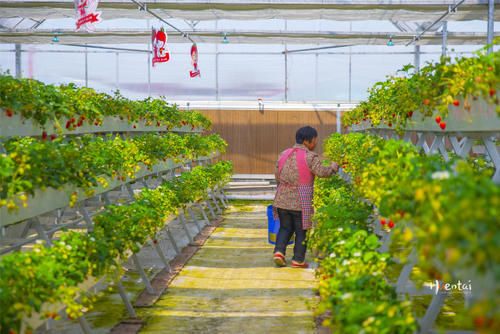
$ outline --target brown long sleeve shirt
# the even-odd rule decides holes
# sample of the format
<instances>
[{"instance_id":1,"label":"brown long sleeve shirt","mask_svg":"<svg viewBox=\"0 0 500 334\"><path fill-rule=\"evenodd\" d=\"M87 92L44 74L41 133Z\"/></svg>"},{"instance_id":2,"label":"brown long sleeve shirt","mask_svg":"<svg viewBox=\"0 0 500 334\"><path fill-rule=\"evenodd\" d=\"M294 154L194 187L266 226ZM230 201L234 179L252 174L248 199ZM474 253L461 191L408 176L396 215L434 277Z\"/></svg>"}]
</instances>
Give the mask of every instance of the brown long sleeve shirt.
<instances>
[{"instance_id":1,"label":"brown long sleeve shirt","mask_svg":"<svg viewBox=\"0 0 500 334\"><path fill-rule=\"evenodd\" d=\"M279 169L279 161L286 151L285 149L280 155L275 167L275 177L278 185L281 183L294 186L298 185L299 179L299 172L297 167L296 156L295 152L292 153L285 163L280 174ZM300 200L297 188L293 187L280 187L276 194L273 204L274 207L279 208L298 211L302 211ZM322 177L329 177L334 174L334 169L330 166L323 166L318 154L308 149L302 144L296 144L292 147L295 148L306 149L306 162L310 170L315 176Z\"/></svg>"}]
</instances>

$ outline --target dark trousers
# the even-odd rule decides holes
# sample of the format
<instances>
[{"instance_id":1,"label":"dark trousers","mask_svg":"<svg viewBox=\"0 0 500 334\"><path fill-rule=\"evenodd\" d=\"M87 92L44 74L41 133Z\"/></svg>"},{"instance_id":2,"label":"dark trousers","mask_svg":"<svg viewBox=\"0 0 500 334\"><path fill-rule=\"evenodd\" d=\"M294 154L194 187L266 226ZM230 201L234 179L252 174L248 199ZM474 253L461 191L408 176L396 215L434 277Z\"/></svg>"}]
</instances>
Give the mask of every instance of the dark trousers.
<instances>
[{"instance_id":1,"label":"dark trousers","mask_svg":"<svg viewBox=\"0 0 500 334\"><path fill-rule=\"evenodd\" d=\"M280 228L278 233L274 252L280 252L285 255L287 245L294 232L295 234L294 255L292 260L299 263L303 263L305 260L306 248L307 248L305 239L307 230L302 230L302 212L300 211L289 210L277 208L280 221Z\"/></svg>"}]
</instances>

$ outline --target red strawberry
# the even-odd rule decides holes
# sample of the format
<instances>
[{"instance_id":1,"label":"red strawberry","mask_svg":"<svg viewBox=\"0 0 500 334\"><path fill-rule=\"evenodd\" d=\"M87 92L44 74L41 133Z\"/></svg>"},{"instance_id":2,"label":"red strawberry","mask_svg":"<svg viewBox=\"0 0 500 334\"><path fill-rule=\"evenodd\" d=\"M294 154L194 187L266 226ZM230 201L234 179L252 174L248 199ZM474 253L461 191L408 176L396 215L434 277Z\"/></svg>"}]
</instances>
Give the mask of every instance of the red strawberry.
<instances>
[{"instance_id":1,"label":"red strawberry","mask_svg":"<svg viewBox=\"0 0 500 334\"><path fill-rule=\"evenodd\" d=\"M326 275L323 275L322 278L324 280L326 280Z\"/></svg>"},{"instance_id":2,"label":"red strawberry","mask_svg":"<svg viewBox=\"0 0 500 334\"><path fill-rule=\"evenodd\" d=\"M160 126L160 123L158 121L156 125L159 126Z\"/></svg>"},{"instance_id":3,"label":"red strawberry","mask_svg":"<svg viewBox=\"0 0 500 334\"><path fill-rule=\"evenodd\" d=\"M485 317L483 316L479 316L474 319L474 323L476 327L483 327L485 322Z\"/></svg>"},{"instance_id":4,"label":"red strawberry","mask_svg":"<svg viewBox=\"0 0 500 334\"><path fill-rule=\"evenodd\" d=\"M153 240L154 244L157 244L159 242L155 239Z\"/></svg>"},{"instance_id":5,"label":"red strawberry","mask_svg":"<svg viewBox=\"0 0 500 334\"><path fill-rule=\"evenodd\" d=\"M123 116L120 116L120 118L123 122L124 119Z\"/></svg>"},{"instance_id":6,"label":"red strawberry","mask_svg":"<svg viewBox=\"0 0 500 334\"><path fill-rule=\"evenodd\" d=\"M164 157L163 159L164 163L166 160Z\"/></svg>"},{"instance_id":7,"label":"red strawberry","mask_svg":"<svg viewBox=\"0 0 500 334\"><path fill-rule=\"evenodd\" d=\"M6 109L6 113L8 117L12 117L13 115L13 113L11 109Z\"/></svg>"},{"instance_id":8,"label":"red strawberry","mask_svg":"<svg viewBox=\"0 0 500 334\"><path fill-rule=\"evenodd\" d=\"M380 220L380 224L384 226L386 224L386 220L387 219L383 218Z\"/></svg>"},{"instance_id":9,"label":"red strawberry","mask_svg":"<svg viewBox=\"0 0 500 334\"><path fill-rule=\"evenodd\" d=\"M85 116L81 116L81 119L84 120L87 118Z\"/></svg>"},{"instance_id":10,"label":"red strawberry","mask_svg":"<svg viewBox=\"0 0 500 334\"><path fill-rule=\"evenodd\" d=\"M391 127L392 127L392 123L389 123L388 126Z\"/></svg>"},{"instance_id":11,"label":"red strawberry","mask_svg":"<svg viewBox=\"0 0 500 334\"><path fill-rule=\"evenodd\" d=\"M95 121L97 122L94 123L96 126L99 125L99 122Z\"/></svg>"},{"instance_id":12,"label":"red strawberry","mask_svg":"<svg viewBox=\"0 0 500 334\"><path fill-rule=\"evenodd\" d=\"M43 130L42 136L42 140L46 140L47 136L47 133L44 131Z\"/></svg>"},{"instance_id":13,"label":"red strawberry","mask_svg":"<svg viewBox=\"0 0 500 334\"><path fill-rule=\"evenodd\" d=\"M75 122L75 118L73 118L72 117L71 122Z\"/></svg>"},{"instance_id":14,"label":"red strawberry","mask_svg":"<svg viewBox=\"0 0 500 334\"><path fill-rule=\"evenodd\" d=\"M68 121L66 124L66 129L68 129L71 123Z\"/></svg>"},{"instance_id":15,"label":"red strawberry","mask_svg":"<svg viewBox=\"0 0 500 334\"><path fill-rule=\"evenodd\" d=\"M393 228L394 226L394 222L391 220L389 220L388 224L389 228Z\"/></svg>"},{"instance_id":16,"label":"red strawberry","mask_svg":"<svg viewBox=\"0 0 500 334\"><path fill-rule=\"evenodd\" d=\"M395 113L394 114L393 112L392 117L395 117Z\"/></svg>"},{"instance_id":17,"label":"red strawberry","mask_svg":"<svg viewBox=\"0 0 500 334\"><path fill-rule=\"evenodd\" d=\"M439 125L442 130L445 130L446 126L446 123L444 122L440 122L440 124Z\"/></svg>"},{"instance_id":18,"label":"red strawberry","mask_svg":"<svg viewBox=\"0 0 500 334\"><path fill-rule=\"evenodd\" d=\"M436 123L438 123L438 125L441 121L441 117L439 116L438 115L435 119Z\"/></svg>"},{"instance_id":19,"label":"red strawberry","mask_svg":"<svg viewBox=\"0 0 500 334\"><path fill-rule=\"evenodd\" d=\"M494 68L490 66L486 69L489 71L492 71L493 69Z\"/></svg>"},{"instance_id":20,"label":"red strawberry","mask_svg":"<svg viewBox=\"0 0 500 334\"><path fill-rule=\"evenodd\" d=\"M412 117L413 113L413 111L409 111L408 116L411 117Z\"/></svg>"},{"instance_id":21,"label":"red strawberry","mask_svg":"<svg viewBox=\"0 0 500 334\"><path fill-rule=\"evenodd\" d=\"M51 140L54 140L56 137L54 134L50 136Z\"/></svg>"},{"instance_id":22,"label":"red strawberry","mask_svg":"<svg viewBox=\"0 0 500 334\"><path fill-rule=\"evenodd\" d=\"M183 123L181 124L186 125L186 122L184 121L181 122Z\"/></svg>"},{"instance_id":23,"label":"red strawberry","mask_svg":"<svg viewBox=\"0 0 500 334\"><path fill-rule=\"evenodd\" d=\"M490 89L489 92L490 97L494 96L496 93L496 89Z\"/></svg>"},{"instance_id":24,"label":"red strawberry","mask_svg":"<svg viewBox=\"0 0 500 334\"><path fill-rule=\"evenodd\" d=\"M133 127L135 130L136 126L136 125L134 125Z\"/></svg>"},{"instance_id":25,"label":"red strawberry","mask_svg":"<svg viewBox=\"0 0 500 334\"><path fill-rule=\"evenodd\" d=\"M460 104L458 100L455 100L453 103L454 105L458 107Z\"/></svg>"},{"instance_id":26,"label":"red strawberry","mask_svg":"<svg viewBox=\"0 0 500 334\"><path fill-rule=\"evenodd\" d=\"M366 118L363 118L363 121L366 121Z\"/></svg>"},{"instance_id":27,"label":"red strawberry","mask_svg":"<svg viewBox=\"0 0 500 334\"><path fill-rule=\"evenodd\" d=\"M430 104L430 100L428 99L424 99L424 101L423 101L425 105L429 105Z\"/></svg>"},{"instance_id":28,"label":"red strawberry","mask_svg":"<svg viewBox=\"0 0 500 334\"><path fill-rule=\"evenodd\" d=\"M366 110L362 110L364 111L362 112L366 114L368 112Z\"/></svg>"}]
</instances>

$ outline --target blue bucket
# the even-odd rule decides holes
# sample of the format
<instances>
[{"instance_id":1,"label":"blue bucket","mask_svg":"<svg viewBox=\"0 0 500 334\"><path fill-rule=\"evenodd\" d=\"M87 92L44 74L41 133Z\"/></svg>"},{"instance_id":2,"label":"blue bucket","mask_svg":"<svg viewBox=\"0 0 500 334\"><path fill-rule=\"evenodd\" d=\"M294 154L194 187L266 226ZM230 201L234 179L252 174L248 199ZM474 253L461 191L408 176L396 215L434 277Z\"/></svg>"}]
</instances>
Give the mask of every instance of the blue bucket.
<instances>
[{"instance_id":1,"label":"blue bucket","mask_svg":"<svg viewBox=\"0 0 500 334\"><path fill-rule=\"evenodd\" d=\"M273 213L273 207L274 206L270 205L267 207L268 225L268 242L271 244L275 245L278 233L280 227L280 223L279 220L274 220ZM293 244L293 234L288 244Z\"/></svg>"}]
</instances>

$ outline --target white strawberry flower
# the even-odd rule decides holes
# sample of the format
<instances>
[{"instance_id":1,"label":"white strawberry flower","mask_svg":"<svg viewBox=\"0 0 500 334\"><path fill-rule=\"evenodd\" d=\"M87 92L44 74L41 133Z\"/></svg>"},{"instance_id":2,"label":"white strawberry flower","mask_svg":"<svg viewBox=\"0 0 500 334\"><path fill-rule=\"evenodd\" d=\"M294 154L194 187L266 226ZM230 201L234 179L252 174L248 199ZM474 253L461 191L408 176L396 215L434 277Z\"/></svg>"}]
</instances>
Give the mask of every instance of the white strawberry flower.
<instances>
[{"instance_id":1,"label":"white strawberry flower","mask_svg":"<svg viewBox=\"0 0 500 334\"><path fill-rule=\"evenodd\" d=\"M350 293L346 293L342 295L341 298L342 300L343 298L343 300L351 297L353 295Z\"/></svg>"},{"instance_id":2,"label":"white strawberry flower","mask_svg":"<svg viewBox=\"0 0 500 334\"><path fill-rule=\"evenodd\" d=\"M447 179L450 177L450 173L447 171L437 171L439 172L434 172L431 177L433 178L431 179L440 179L438 180Z\"/></svg>"},{"instance_id":3,"label":"white strawberry flower","mask_svg":"<svg viewBox=\"0 0 500 334\"><path fill-rule=\"evenodd\" d=\"M361 252L356 252L352 255L356 257L357 257L361 256Z\"/></svg>"},{"instance_id":4,"label":"white strawberry flower","mask_svg":"<svg viewBox=\"0 0 500 334\"><path fill-rule=\"evenodd\" d=\"M336 257L336 254L335 253L331 253L329 257L332 258Z\"/></svg>"}]
</instances>

